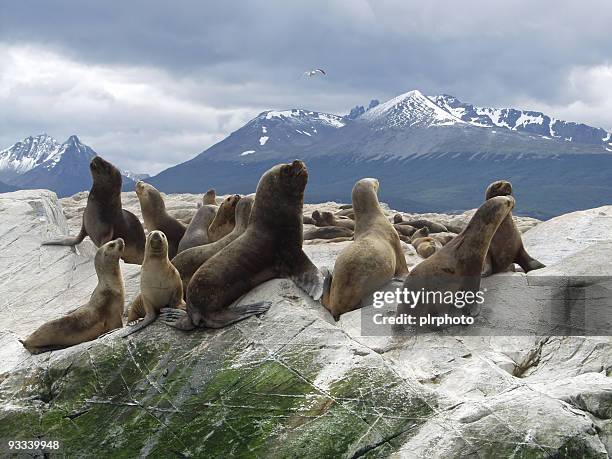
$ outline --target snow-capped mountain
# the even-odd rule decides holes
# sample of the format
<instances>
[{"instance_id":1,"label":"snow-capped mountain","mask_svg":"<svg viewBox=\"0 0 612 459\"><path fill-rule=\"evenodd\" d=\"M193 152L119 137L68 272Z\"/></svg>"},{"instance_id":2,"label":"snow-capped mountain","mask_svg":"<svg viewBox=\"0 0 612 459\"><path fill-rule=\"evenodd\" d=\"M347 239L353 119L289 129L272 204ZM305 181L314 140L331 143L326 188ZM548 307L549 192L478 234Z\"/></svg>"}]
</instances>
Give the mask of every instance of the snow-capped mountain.
<instances>
[{"instance_id":1,"label":"snow-capped mountain","mask_svg":"<svg viewBox=\"0 0 612 459\"><path fill-rule=\"evenodd\" d=\"M372 102L366 111L361 105L353 108L350 114L342 116L300 109L264 112L220 142L212 146L191 160L168 169L148 180L165 192L201 192L212 186L219 192L249 193L253 191L261 174L275 163L300 158L306 161L310 173L306 198L313 202L333 199L348 202L354 182L364 176L375 176L381 180L380 198L396 208L417 211L451 211L475 207L481 202L485 188L491 181L503 178L513 181L519 203L517 212L545 217L564 212L608 203L612 198L612 160L610 134L602 129L555 119L540 113L509 109L485 109L463 103L451 96L427 96L414 90L382 103Z\"/></svg>"},{"instance_id":2,"label":"snow-capped mountain","mask_svg":"<svg viewBox=\"0 0 612 459\"><path fill-rule=\"evenodd\" d=\"M539 135L545 138L553 138L576 143L584 144L603 145L606 150L612 152L612 142L611 133L599 128L595 128L581 123L569 122L550 117L541 112L520 110L512 108L495 108L479 107L462 102L450 95L440 95L429 97L437 105L461 120L477 126L488 127L497 127L519 132L525 132Z\"/></svg>"},{"instance_id":3,"label":"snow-capped mountain","mask_svg":"<svg viewBox=\"0 0 612 459\"><path fill-rule=\"evenodd\" d=\"M60 196L67 196L83 190L88 190L91 186L91 178L89 170L89 164L92 158L98 154L88 146L82 143L76 135L70 136L65 142L61 143L47 134L42 134L34 137L30 136L4 150L0 151L0 180L9 185L21 189L47 188L54 191ZM124 189L133 189L134 181L124 174Z\"/></svg>"}]
</instances>

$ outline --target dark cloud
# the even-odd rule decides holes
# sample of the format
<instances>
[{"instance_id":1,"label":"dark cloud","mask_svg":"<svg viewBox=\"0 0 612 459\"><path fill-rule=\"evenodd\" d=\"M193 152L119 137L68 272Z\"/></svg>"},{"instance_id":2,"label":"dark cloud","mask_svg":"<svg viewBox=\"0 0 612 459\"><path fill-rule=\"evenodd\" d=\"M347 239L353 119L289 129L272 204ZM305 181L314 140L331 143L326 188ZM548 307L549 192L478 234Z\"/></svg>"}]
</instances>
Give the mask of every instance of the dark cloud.
<instances>
[{"instance_id":1,"label":"dark cloud","mask_svg":"<svg viewBox=\"0 0 612 459\"><path fill-rule=\"evenodd\" d=\"M500 106L522 104L528 108L552 110L556 116L581 116L579 120L612 128L612 103L605 87L610 84L612 36L609 32L610 1L517 1L505 3L486 1L407 2L402 0L289 1L145 1L103 2L62 0L45 2L24 0L0 6L0 44L5 51L5 64L15 61L15 54L26 52L43 67L28 81L20 82L4 64L0 70L0 119L0 141L13 143L19 135L42 129L76 133L102 142L129 165L152 169L192 156L209 145L196 143L217 140L263 109L297 107L343 112L374 97L382 100L415 88L427 93L449 93L476 104ZM306 80L299 78L304 70L320 66L329 71L326 78ZM45 59L56 59L52 74L41 80ZM129 153L139 148L135 140L156 138L161 141L148 140L148 152ZM159 97L159 110L153 112L150 97ZM137 87L140 80L145 87L139 100ZM34 108L43 101L47 105L44 113ZM155 166L146 165L142 157L150 157ZM131 93L116 89L123 84ZM7 49L12 51L12 60L6 58Z\"/></svg>"}]
</instances>

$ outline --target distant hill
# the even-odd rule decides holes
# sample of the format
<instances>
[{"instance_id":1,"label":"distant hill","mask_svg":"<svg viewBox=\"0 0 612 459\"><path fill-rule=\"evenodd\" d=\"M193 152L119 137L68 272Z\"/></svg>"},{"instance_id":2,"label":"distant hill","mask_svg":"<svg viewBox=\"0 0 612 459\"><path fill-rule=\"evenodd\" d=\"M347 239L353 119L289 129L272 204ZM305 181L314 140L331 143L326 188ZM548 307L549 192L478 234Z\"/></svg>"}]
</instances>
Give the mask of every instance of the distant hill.
<instances>
[{"instance_id":1,"label":"distant hill","mask_svg":"<svg viewBox=\"0 0 612 459\"><path fill-rule=\"evenodd\" d=\"M374 176L381 180L380 198L396 208L408 211L456 211L475 207L482 201L485 188L491 181L503 178L513 181L518 201L517 212L544 218L579 209L612 203L612 143L610 132L582 124L558 120L538 112L476 107L447 95L427 97L418 91L411 91L383 103L371 103L368 109L356 106L347 117L300 109L264 112L230 135L189 161L170 168L147 180L165 192L201 192L212 186L220 193L253 191L261 174L275 163L300 158L306 161L310 174L306 198L311 202L330 200L350 201L351 188L358 178Z\"/></svg>"}]
</instances>

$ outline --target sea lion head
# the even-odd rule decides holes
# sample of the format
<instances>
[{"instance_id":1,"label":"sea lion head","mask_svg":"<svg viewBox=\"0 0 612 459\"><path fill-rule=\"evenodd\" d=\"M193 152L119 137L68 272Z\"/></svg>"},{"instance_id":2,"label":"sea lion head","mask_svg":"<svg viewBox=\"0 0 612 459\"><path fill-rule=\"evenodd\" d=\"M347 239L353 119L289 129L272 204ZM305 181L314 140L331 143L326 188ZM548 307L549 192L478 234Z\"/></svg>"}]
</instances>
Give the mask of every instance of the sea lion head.
<instances>
[{"instance_id":1,"label":"sea lion head","mask_svg":"<svg viewBox=\"0 0 612 459\"><path fill-rule=\"evenodd\" d=\"M251 215L251 221L266 221L275 226L280 224L302 228L302 215L304 192L308 179L308 172L305 164L299 160L295 160L291 163L276 165L263 174L257 186L255 200ZM289 215L291 220L286 220ZM299 219L299 225L296 224Z\"/></svg>"},{"instance_id":2,"label":"sea lion head","mask_svg":"<svg viewBox=\"0 0 612 459\"><path fill-rule=\"evenodd\" d=\"M241 196L237 194L227 196L223 201L220 207L219 211L225 210L230 212L231 214L235 214L235 209L237 205L241 198Z\"/></svg>"},{"instance_id":3,"label":"sea lion head","mask_svg":"<svg viewBox=\"0 0 612 459\"><path fill-rule=\"evenodd\" d=\"M117 238L119 239L112 240L103 245L97 250L94 261L95 268L98 273L108 271L109 267L118 266L118 262L124 253L125 243L122 238Z\"/></svg>"},{"instance_id":4,"label":"sea lion head","mask_svg":"<svg viewBox=\"0 0 612 459\"><path fill-rule=\"evenodd\" d=\"M373 207L379 208L378 194L379 186L379 181L374 178L365 178L358 181L354 186L352 192L352 196L353 208L356 214L367 211Z\"/></svg>"},{"instance_id":5,"label":"sea lion head","mask_svg":"<svg viewBox=\"0 0 612 459\"><path fill-rule=\"evenodd\" d=\"M318 210L316 210L312 212L311 216L314 221L317 222L321 221L322 217L321 212Z\"/></svg>"},{"instance_id":6,"label":"sea lion head","mask_svg":"<svg viewBox=\"0 0 612 459\"><path fill-rule=\"evenodd\" d=\"M145 256L151 256L162 257L167 256L168 252L168 243L166 235L162 231L156 230L150 232L147 236L145 250Z\"/></svg>"},{"instance_id":7,"label":"sea lion head","mask_svg":"<svg viewBox=\"0 0 612 459\"><path fill-rule=\"evenodd\" d=\"M119 170L109 162L99 156L95 156L90 163L90 171L95 185L96 184L103 184L109 186L117 186L121 187L122 181L121 174Z\"/></svg>"},{"instance_id":8,"label":"sea lion head","mask_svg":"<svg viewBox=\"0 0 612 459\"><path fill-rule=\"evenodd\" d=\"M243 228L247 228L252 208L254 201L254 194L250 194L241 198L236 206L235 213L235 223L236 227Z\"/></svg>"},{"instance_id":9,"label":"sea lion head","mask_svg":"<svg viewBox=\"0 0 612 459\"><path fill-rule=\"evenodd\" d=\"M211 188L203 195L202 202L203 205L207 205L211 204L214 205L216 204L216 192L214 188Z\"/></svg>"},{"instance_id":10,"label":"sea lion head","mask_svg":"<svg viewBox=\"0 0 612 459\"><path fill-rule=\"evenodd\" d=\"M397 213L393 216L393 223L395 223L395 224L403 222L403 218L401 214Z\"/></svg>"},{"instance_id":11,"label":"sea lion head","mask_svg":"<svg viewBox=\"0 0 612 459\"><path fill-rule=\"evenodd\" d=\"M160 210L165 209L165 204L162 197L160 192L153 186L143 181L138 181L135 187L135 190L141 204L143 203L152 210Z\"/></svg>"},{"instance_id":12,"label":"sea lion head","mask_svg":"<svg viewBox=\"0 0 612 459\"><path fill-rule=\"evenodd\" d=\"M512 195L512 187L511 183L505 180L500 180L492 183L487 187L486 194L486 200L496 196L508 196Z\"/></svg>"}]
</instances>

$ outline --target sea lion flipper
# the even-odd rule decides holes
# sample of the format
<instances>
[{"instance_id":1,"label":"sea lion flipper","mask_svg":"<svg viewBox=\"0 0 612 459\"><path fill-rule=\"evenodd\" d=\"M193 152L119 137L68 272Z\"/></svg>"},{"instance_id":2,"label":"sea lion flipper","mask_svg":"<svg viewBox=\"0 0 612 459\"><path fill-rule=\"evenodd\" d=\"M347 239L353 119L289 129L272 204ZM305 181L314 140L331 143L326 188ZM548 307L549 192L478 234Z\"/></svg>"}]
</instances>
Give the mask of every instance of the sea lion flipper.
<instances>
[{"instance_id":1,"label":"sea lion flipper","mask_svg":"<svg viewBox=\"0 0 612 459\"><path fill-rule=\"evenodd\" d=\"M224 310L215 313L213 317L204 316L204 325L208 328L223 328L234 323L242 320L254 315L265 313L270 307L272 303L265 301L241 305L236 305Z\"/></svg>"},{"instance_id":2,"label":"sea lion flipper","mask_svg":"<svg viewBox=\"0 0 612 459\"><path fill-rule=\"evenodd\" d=\"M42 242L41 246L42 245L49 245L70 246L74 246L81 243L87 235L85 228L81 226L81 229L78 235L73 237L69 237L60 239L51 240Z\"/></svg>"},{"instance_id":3,"label":"sea lion flipper","mask_svg":"<svg viewBox=\"0 0 612 459\"><path fill-rule=\"evenodd\" d=\"M545 268L546 266L534 258L529 255L523 247L518 256L516 262L524 271L526 273L530 271Z\"/></svg>"},{"instance_id":4,"label":"sea lion flipper","mask_svg":"<svg viewBox=\"0 0 612 459\"><path fill-rule=\"evenodd\" d=\"M322 295L320 301L321 299L321 303L325 306L329 305L329 298L331 289L332 279L332 272L326 267L321 268L321 274L324 276L323 289Z\"/></svg>"},{"instance_id":5,"label":"sea lion flipper","mask_svg":"<svg viewBox=\"0 0 612 459\"><path fill-rule=\"evenodd\" d=\"M196 327L191 320L189 316L185 310L173 308L162 308L159 317L162 322L171 327L186 331L194 330Z\"/></svg>"},{"instance_id":6,"label":"sea lion flipper","mask_svg":"<svg viewBox=\"0 0 612 459\"><path fill-rule=\"evenodd\" d=\"M295 258L291 260L291 264L294 270L290 273L289 277L295 284L315 300L319 300L323 294L324 288L324 277L320 270L315 266L306 254L300 250L300 254Z\"/></svg>"},{"instance_id":7,"label":"sea lion flipper","mask_svg":"<svg viewBox=\"0 0 612 459\"><path fill-rule=\"evenodd\" d=\"M139 331L151 324L156 318L156 314L147 313L143 319L132 325L128 325L128 330L122 335L123 339L130 335Z\"/></svg>"}]
</instances>

